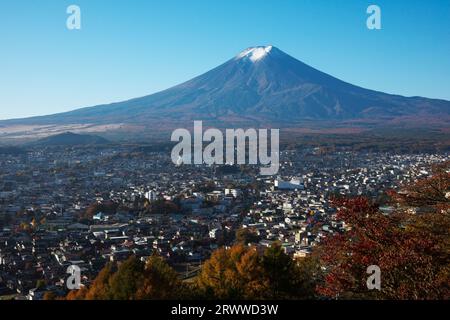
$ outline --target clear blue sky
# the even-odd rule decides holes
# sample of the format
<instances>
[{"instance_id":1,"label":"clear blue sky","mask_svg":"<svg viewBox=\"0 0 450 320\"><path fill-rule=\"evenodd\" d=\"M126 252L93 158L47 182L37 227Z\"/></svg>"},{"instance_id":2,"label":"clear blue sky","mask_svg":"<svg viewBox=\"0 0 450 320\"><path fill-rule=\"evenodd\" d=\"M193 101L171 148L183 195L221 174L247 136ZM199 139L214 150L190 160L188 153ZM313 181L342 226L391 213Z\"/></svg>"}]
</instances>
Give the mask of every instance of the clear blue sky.
<instances>
[{"instance_id":1,"label":"clear blue sky","mask_svg":"<svg viewBox=\"0 0 450 320\"><path fill-rule=\"evenodd\" d=\"M348 82L372 89L411 96L416 95L450 100L450 0L397 0L393 1L335 0L141 0L45 0L39 1L3 0L0 6L0 119L55 113L82 107L123 100L156 92L187 80L224 62L249 46L271 44L312 66ZM382 30L372 31L366 28L366 8L371 4L380 5L382 12ZM82 31L71 31L66 28L66 9L71 3L81 7Z\"/></svg>"}]
</instances>

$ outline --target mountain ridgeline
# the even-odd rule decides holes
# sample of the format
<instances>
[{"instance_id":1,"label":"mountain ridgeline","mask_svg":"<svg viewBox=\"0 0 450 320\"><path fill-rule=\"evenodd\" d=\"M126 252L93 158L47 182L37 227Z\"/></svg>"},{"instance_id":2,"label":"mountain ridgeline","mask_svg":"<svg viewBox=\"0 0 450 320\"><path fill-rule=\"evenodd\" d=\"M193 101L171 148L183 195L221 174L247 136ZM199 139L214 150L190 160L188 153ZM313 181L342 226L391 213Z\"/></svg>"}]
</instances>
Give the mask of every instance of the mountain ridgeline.
<instances>
[{"instance_id":1,"label":"mountain ridgeline","mask_svg":"<svg viewBox=\"0 0 450 320\"><path fill-rule=\"evenodd\" d=\"M69 112L45 116L2 121L0 125L17 124L34 124L38 125L83 123L96 124L105 124L116 123L146 126L151 123L161 125L175 121L188 123L194 120L201 120L228 125L244 123L253 124L277 124L293 127L306 122L314 123L322 121L335 122L352 121L356 123L393 121L432 123L434 120L448 124L450 116L450 101L388 94L362 88L340 80L309 66L272 46L248 48L223 64L191 80L166 90L150 95L122 102L79 109Z\"/></svg>"}]
</instances>

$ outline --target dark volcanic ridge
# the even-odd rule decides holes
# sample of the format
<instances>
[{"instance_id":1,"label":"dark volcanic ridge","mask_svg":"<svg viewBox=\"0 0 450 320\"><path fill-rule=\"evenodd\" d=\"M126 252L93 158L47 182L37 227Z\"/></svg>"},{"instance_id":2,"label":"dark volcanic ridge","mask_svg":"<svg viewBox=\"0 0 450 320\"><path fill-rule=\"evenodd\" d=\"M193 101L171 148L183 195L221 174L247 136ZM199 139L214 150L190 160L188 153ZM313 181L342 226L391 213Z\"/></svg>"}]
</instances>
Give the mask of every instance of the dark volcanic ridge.
<instances>
[{"instance_id":1,"label":"dark volcanic ridge","mask_svg":"<svg viewBox=\"0 0 450 320\"><path fill-rule=\"evenodd\" d=\"M28 144L30 146L71 146L104 145L110 143L108 140L102 137L94 135L82 134L77 134L69 132L59 134L43 138Z\"/></svg>"}]
</instances>

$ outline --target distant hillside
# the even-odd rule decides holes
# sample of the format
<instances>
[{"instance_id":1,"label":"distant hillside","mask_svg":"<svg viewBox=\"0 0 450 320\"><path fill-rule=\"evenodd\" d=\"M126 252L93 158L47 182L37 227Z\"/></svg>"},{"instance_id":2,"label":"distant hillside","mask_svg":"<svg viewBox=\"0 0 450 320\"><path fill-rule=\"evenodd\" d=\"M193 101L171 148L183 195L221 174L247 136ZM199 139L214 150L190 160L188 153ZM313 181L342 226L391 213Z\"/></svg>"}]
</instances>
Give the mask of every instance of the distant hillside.
<instances>
[{"instance_id":1,"label":"distant hillside","mask_svg":"<svg viewBox=\"0 0 450 320\"><path fill-rule=\"evenodd\" d=\"M15 155L26 154L26 150L24 150L24 149L12 146L0 146L0 155Z\"/></svg>"},{"instance_id":2,"label":"distant hillside","mask_svg":"<svg viewBox=\"0 0 450 320\"><path fill-rule=\"evenodd\" d=\"M110 143L107 139L95 135L81 134L77 134L70 132L64 133L44 138L31 143L29 145L36 146L64 146L87 145L98 145Z\"/></svg>"}]
</instances>

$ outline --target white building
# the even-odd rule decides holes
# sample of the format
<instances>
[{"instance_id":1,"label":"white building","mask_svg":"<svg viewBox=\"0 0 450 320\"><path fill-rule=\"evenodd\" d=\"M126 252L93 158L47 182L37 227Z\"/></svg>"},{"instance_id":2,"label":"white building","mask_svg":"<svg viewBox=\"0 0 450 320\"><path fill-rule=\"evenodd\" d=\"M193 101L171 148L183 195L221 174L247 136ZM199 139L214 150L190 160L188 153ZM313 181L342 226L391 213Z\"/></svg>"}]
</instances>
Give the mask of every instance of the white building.
<instances>
[{"instance_id":1,"label":"white building","mask_svg":"<svg viewBox=\"0 0 450 320\"><path fill-rule=\"evenodd\" d=\"M151 202L152 201L156 201L157 199L157 195L155 191L153 190L151 190L145 193L145 198Z\"/></svg>"},{"instance_id":2,"label":"white building","mask_svg":"<svg viewBox=\"0 0 450 320\"><path fill-rule=\"evenodd\" d=\"M230 189L226 188L225 191L225 196L230 195L231 195L235 198L236 198L241 195L241 190L237 189Z\"/></svg>"},{"instance_id":3,"label":"white building","mask_svg":"<svg viewBox=\"0 0 450 320\"><path fill-rule=\"evenodd\" d=\"M280 179L276 179L274 182L275 189L276 188L280 190L303 190L304 188L304 184L303 179L296 178L292 178L288 183L288 181L284 181Z\"/></svg>"}]
</instances>

